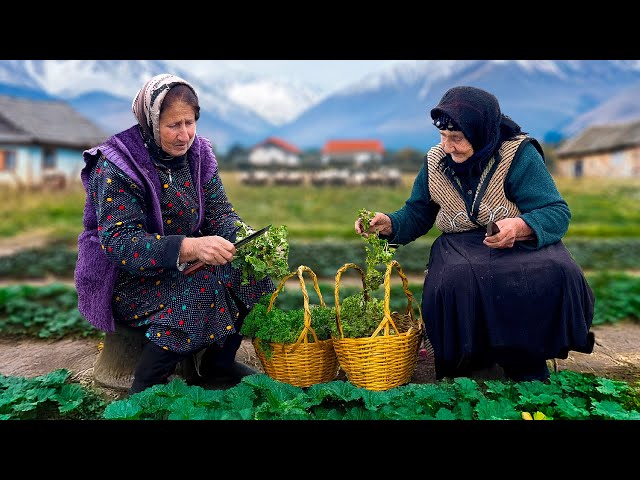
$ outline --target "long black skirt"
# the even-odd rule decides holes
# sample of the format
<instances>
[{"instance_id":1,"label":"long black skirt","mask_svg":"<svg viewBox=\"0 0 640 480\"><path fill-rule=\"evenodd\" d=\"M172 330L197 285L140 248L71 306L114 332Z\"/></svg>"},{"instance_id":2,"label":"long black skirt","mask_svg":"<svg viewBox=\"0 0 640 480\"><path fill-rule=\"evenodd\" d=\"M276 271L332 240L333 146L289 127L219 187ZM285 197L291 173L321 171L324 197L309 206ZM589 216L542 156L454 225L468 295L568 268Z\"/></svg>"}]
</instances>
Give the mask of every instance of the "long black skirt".
<instances>
[{"instance_id":1,"label":"long black skirt","mask_svg":"<svg viewBox=\"0 0 640 480\"><path fill-rule=\"evenodd\" d=\"M467 232L441 235L433 244L424 283L421 307L427 336L434 350L436 374L439 378L466 365L477 364L481 367L491 362L536 361L542 359L567 358L569 351L592 353L595 336L590 332L594 311L594 295L580 268L561 241L537 250L527 249L518 244L508 249L493 249L483 245L484 231L474 230Z\"/></svg>"}]
</instances>

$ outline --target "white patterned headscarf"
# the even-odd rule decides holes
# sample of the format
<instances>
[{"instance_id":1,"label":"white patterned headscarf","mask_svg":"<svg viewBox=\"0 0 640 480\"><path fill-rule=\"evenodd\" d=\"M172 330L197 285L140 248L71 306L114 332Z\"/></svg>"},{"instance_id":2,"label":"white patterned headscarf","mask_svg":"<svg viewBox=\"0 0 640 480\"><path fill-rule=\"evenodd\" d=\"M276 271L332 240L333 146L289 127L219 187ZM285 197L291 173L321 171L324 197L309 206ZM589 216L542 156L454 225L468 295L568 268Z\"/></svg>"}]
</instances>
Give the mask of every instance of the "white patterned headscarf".
<instances>
[{"instance_id":1,"label":"white patterned headscarf","mask_svg":"<svg viewBox=\"0 0 640 480\"><path fill-rule=\"evenodd\" d=\"M177 76L165 73L154 76L143 85L137 93L132 102L132 110L135 117L145 133L151 138L153 138L159 148L161 144L159 126L160 109L166 94L172 87L179 84L183 84L189 87L197 97L194 87L187 81Z\"/></svg>"}]
</instances>

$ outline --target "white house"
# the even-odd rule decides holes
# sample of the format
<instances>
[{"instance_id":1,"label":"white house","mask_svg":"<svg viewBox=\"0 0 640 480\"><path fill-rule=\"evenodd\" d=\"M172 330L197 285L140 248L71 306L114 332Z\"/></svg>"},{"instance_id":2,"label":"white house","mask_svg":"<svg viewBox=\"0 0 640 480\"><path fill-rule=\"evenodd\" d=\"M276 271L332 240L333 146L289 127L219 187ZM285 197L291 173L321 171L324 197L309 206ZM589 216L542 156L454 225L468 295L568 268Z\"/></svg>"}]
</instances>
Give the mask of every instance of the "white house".
<instances>
[{"instance_id":1,"label":"white house","mask_svg":"<svg viewBox=\"0 0 640 480\"><path fill-rule=\"evenodd\" d=\"M63 101L37 100L0 95L0 185L16 187L35 187L47 185L63 186L73 181L80 181L80 171L83 165L82 152L106 139L110 136Z\"/></svg>"},{"instance_id":2,"label":"white house","mask_svg":"<svg viewBox=\"0 0 640 480\"><path fill-rule=\"evenodd\" d=\"M270 137L254 146L250 150L248 157L249 164L256 167L279 166L295 167L300 165L300 158L301 150L295 146L283 140L276 137Z\"/></svg>"}]
</instances>

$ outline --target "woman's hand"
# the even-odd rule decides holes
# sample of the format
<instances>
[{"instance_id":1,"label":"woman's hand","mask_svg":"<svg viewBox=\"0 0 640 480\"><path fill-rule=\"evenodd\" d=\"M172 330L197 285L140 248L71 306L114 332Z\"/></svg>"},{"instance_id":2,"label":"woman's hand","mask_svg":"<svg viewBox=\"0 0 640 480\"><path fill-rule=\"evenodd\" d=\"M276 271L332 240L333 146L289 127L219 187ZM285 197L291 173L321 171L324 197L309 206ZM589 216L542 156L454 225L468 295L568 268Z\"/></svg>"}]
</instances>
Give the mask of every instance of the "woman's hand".
<instances>
[{"instance_id":1,"label":"woman's hand","mask_svg":"<svg viewBox=\"0 0 640 480\"><path fill-rule=\"evenodd\" d=\"M232 261L236 252L235 244L220 236L205 236L203 237L187 237L183 240L180 251L180 262L191 262L199 260L208 265L223 265Z\"/></svg>"},{"instance_id":2,"label":"woman's hand","mask_svg":"<svg viewBox=\"0 0 640 480\"><path fill-rule=\"evenodd\" d=\"M391 220L385 213L376 212L370 223L369 228L365 228L362 224L360 217L355 222L355 232L360 235L367 237L369 233L375 233L376 231L381 235L389 236L393 233L393 229Z\"/></svg>"},{"instance_id":3,"label":"woman's hand","mask_svg":"<svg viewBox=\"0 0 640 480\"><path fill-rule=\"evenodd\" d=\"M485 237L483 242L487 247L500 249L505 248L512 248L516 241L529 240L534 239L535 235L533 231L522 218L517 217L515 218L506 218L496 222L496 224L499 228L500 232L494 235Z\"/></svg>"}]
</instances>

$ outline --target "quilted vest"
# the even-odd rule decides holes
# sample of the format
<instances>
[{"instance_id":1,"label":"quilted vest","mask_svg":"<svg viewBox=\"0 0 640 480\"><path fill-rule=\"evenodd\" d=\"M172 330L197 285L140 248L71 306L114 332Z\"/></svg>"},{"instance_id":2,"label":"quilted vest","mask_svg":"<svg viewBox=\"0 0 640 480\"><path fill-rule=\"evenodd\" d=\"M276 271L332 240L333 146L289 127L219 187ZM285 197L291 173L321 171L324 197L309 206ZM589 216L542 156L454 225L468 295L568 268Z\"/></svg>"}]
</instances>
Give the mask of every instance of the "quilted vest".
<instances>
[{"instance_id":1,"label":"quilted vest","mask_svg":"<svg viewBox=\"0 0 640 480\"><path fill-rule=\"evenodd\" d=\"M452 179L443 172L439 165L440 161L446 154L440 144L431 148L427 155L428 187L432 200L440 206L435 222L436 226L445 233L463 232L485 226L490 221L497 221L504 218L512 218L517 216L521 213L516 204L506 198L504 187L505 178L520 147L525 146L523 142L536 141L525 135L520 135L514 139L503 142L495 156L491 158L481 175L473 200L468 207L460 192L461 186L456 178L457 185L452 185Z\"/></svg>"}]
</instances>

